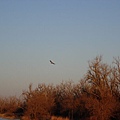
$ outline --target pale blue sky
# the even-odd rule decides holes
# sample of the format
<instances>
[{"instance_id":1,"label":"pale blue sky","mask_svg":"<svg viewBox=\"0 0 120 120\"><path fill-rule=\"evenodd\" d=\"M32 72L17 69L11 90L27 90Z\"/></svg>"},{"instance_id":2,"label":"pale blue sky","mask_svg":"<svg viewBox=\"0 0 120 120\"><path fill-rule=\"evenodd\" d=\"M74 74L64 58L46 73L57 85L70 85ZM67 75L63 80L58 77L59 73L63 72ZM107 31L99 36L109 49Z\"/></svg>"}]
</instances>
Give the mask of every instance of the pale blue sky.
<instances>
[{"instance_id":1,"label":"pale blue sky","mask_svg":"<svg viewBox=\"0 0 120 120\"><path fill-rule=\"evenodd\" d=\"M88 61L95 58L98 55L103 55L103 60L108 63L112 63L114 57L120 56L120 1L118 0L55 0L0 0L0 95L20 95L23 90L27 89L29 84L32 83L36 87L39 83L43 83L50 84L48 83L58 84L64 81L72 80L77 83L83 76L88 68ZM50 64L49 61L51 58L56 64L55 66Z\"/></svg>"}]
</instances>

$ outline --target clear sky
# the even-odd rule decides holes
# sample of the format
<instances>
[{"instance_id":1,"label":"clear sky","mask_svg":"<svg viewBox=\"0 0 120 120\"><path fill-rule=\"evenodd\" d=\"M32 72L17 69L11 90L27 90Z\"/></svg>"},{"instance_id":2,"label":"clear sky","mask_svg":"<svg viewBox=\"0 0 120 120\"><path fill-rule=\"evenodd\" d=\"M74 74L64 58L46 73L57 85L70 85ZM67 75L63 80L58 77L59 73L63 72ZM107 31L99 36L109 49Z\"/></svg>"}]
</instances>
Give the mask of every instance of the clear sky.
<instances>
[{"instance_id":1,"label":"clear sky","mask_svg":"<svg viewBox=\"0 0 120 120\"><path fill-rule=\"evenodd\" d=\"M24 90L28 89L28 86L31 82L36 88L39 83L43 83L50 84L48 83L58 84L64 81L72 80L77 83L83 76L86 72L88 68L88 61L94 59L98 55L103 55L103 61L111 64L113 60L113 57L117 57L120 56L120 0L34 0L0 0L0 95L4 96L15 95L19 95ZM52 66L49 62L50 59L54 61L57 64Z\"/></svg>"}]
</instances>

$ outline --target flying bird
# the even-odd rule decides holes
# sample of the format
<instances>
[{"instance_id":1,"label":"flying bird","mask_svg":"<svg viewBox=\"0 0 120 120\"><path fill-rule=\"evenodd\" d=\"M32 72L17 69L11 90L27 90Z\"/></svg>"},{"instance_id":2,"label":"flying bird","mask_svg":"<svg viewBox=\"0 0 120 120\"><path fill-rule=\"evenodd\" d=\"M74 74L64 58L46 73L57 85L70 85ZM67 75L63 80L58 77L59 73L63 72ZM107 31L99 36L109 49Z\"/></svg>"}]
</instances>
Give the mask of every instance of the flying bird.
<instances>
[{"instance_id":1,"label":"flying bird","mask_svg":"<svg viewBox=\"0 0 120 120\"><path fill-rule=\"evenodd\" d=\"M51 60L50 59L50 63L55 65L55 63Z\"/></svg>"}]
</instances>

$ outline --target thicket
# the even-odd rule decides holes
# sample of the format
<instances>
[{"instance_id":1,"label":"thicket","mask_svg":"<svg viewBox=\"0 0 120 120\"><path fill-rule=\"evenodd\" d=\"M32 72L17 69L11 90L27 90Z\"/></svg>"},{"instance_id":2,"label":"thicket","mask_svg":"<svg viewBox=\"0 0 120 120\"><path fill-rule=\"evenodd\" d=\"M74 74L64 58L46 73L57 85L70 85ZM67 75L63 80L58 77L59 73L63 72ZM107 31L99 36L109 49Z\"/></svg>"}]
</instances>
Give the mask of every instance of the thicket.
<instances>
[{"instance_id":1,"label":"thicket","mask_svg":"<svg viewBox=\"0 0 120 120\"><path fill-rule=\"evenodd\" d=\"M17 116L27 116L29 120L57 120L57 117L60 117L72 120L105 120L119 120L120 118L120 58L114 58L112 65L108 65L107 63L103 63L102 58L100 55L93 60L89 62L89 66L87 71L84 77L77 83L75 83L72 81L63 82L58 85L48 84L50 85L43 84L39 84L37 88L33 89L32 88L32 84L29 85L29 90L22 93L23 99L22 101L16 98L17 97L4 98L0 98L0 113L6 113L13 114Z\"/></svg>"}]
</instances>

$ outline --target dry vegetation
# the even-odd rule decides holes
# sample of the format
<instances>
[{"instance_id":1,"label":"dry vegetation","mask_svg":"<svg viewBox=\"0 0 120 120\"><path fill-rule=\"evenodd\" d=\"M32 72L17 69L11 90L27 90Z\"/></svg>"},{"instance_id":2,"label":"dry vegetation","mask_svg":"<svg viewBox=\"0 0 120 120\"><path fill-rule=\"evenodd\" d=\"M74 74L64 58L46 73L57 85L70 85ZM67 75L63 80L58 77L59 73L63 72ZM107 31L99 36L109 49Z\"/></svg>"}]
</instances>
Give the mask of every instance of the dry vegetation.
<instances>
[{"instance_id":1,"label":"dry vegetation","mask_svg":"<svg viewBox=\"0 0 120 120\"><path fill-rule=\"evenodd\" d=\"M23 98L22 102L21 100L14 97L4 98L0 98L0 114L5 114L9 116L13 116L20 117L26 120L80 120L119 120L120 118L120 60L119 58L115 58L111 66L107 64L102 62L102 57L98 55L93 61L89 62L89 67L87 72L85 76L80 82L76 84L70 81L64 82L60 84L55 86L53 85L39 84L37 88L36 89L32 89L32 85L30 83L29 88L29 90L22 93Z\"/></svg>"}]
</instances>

